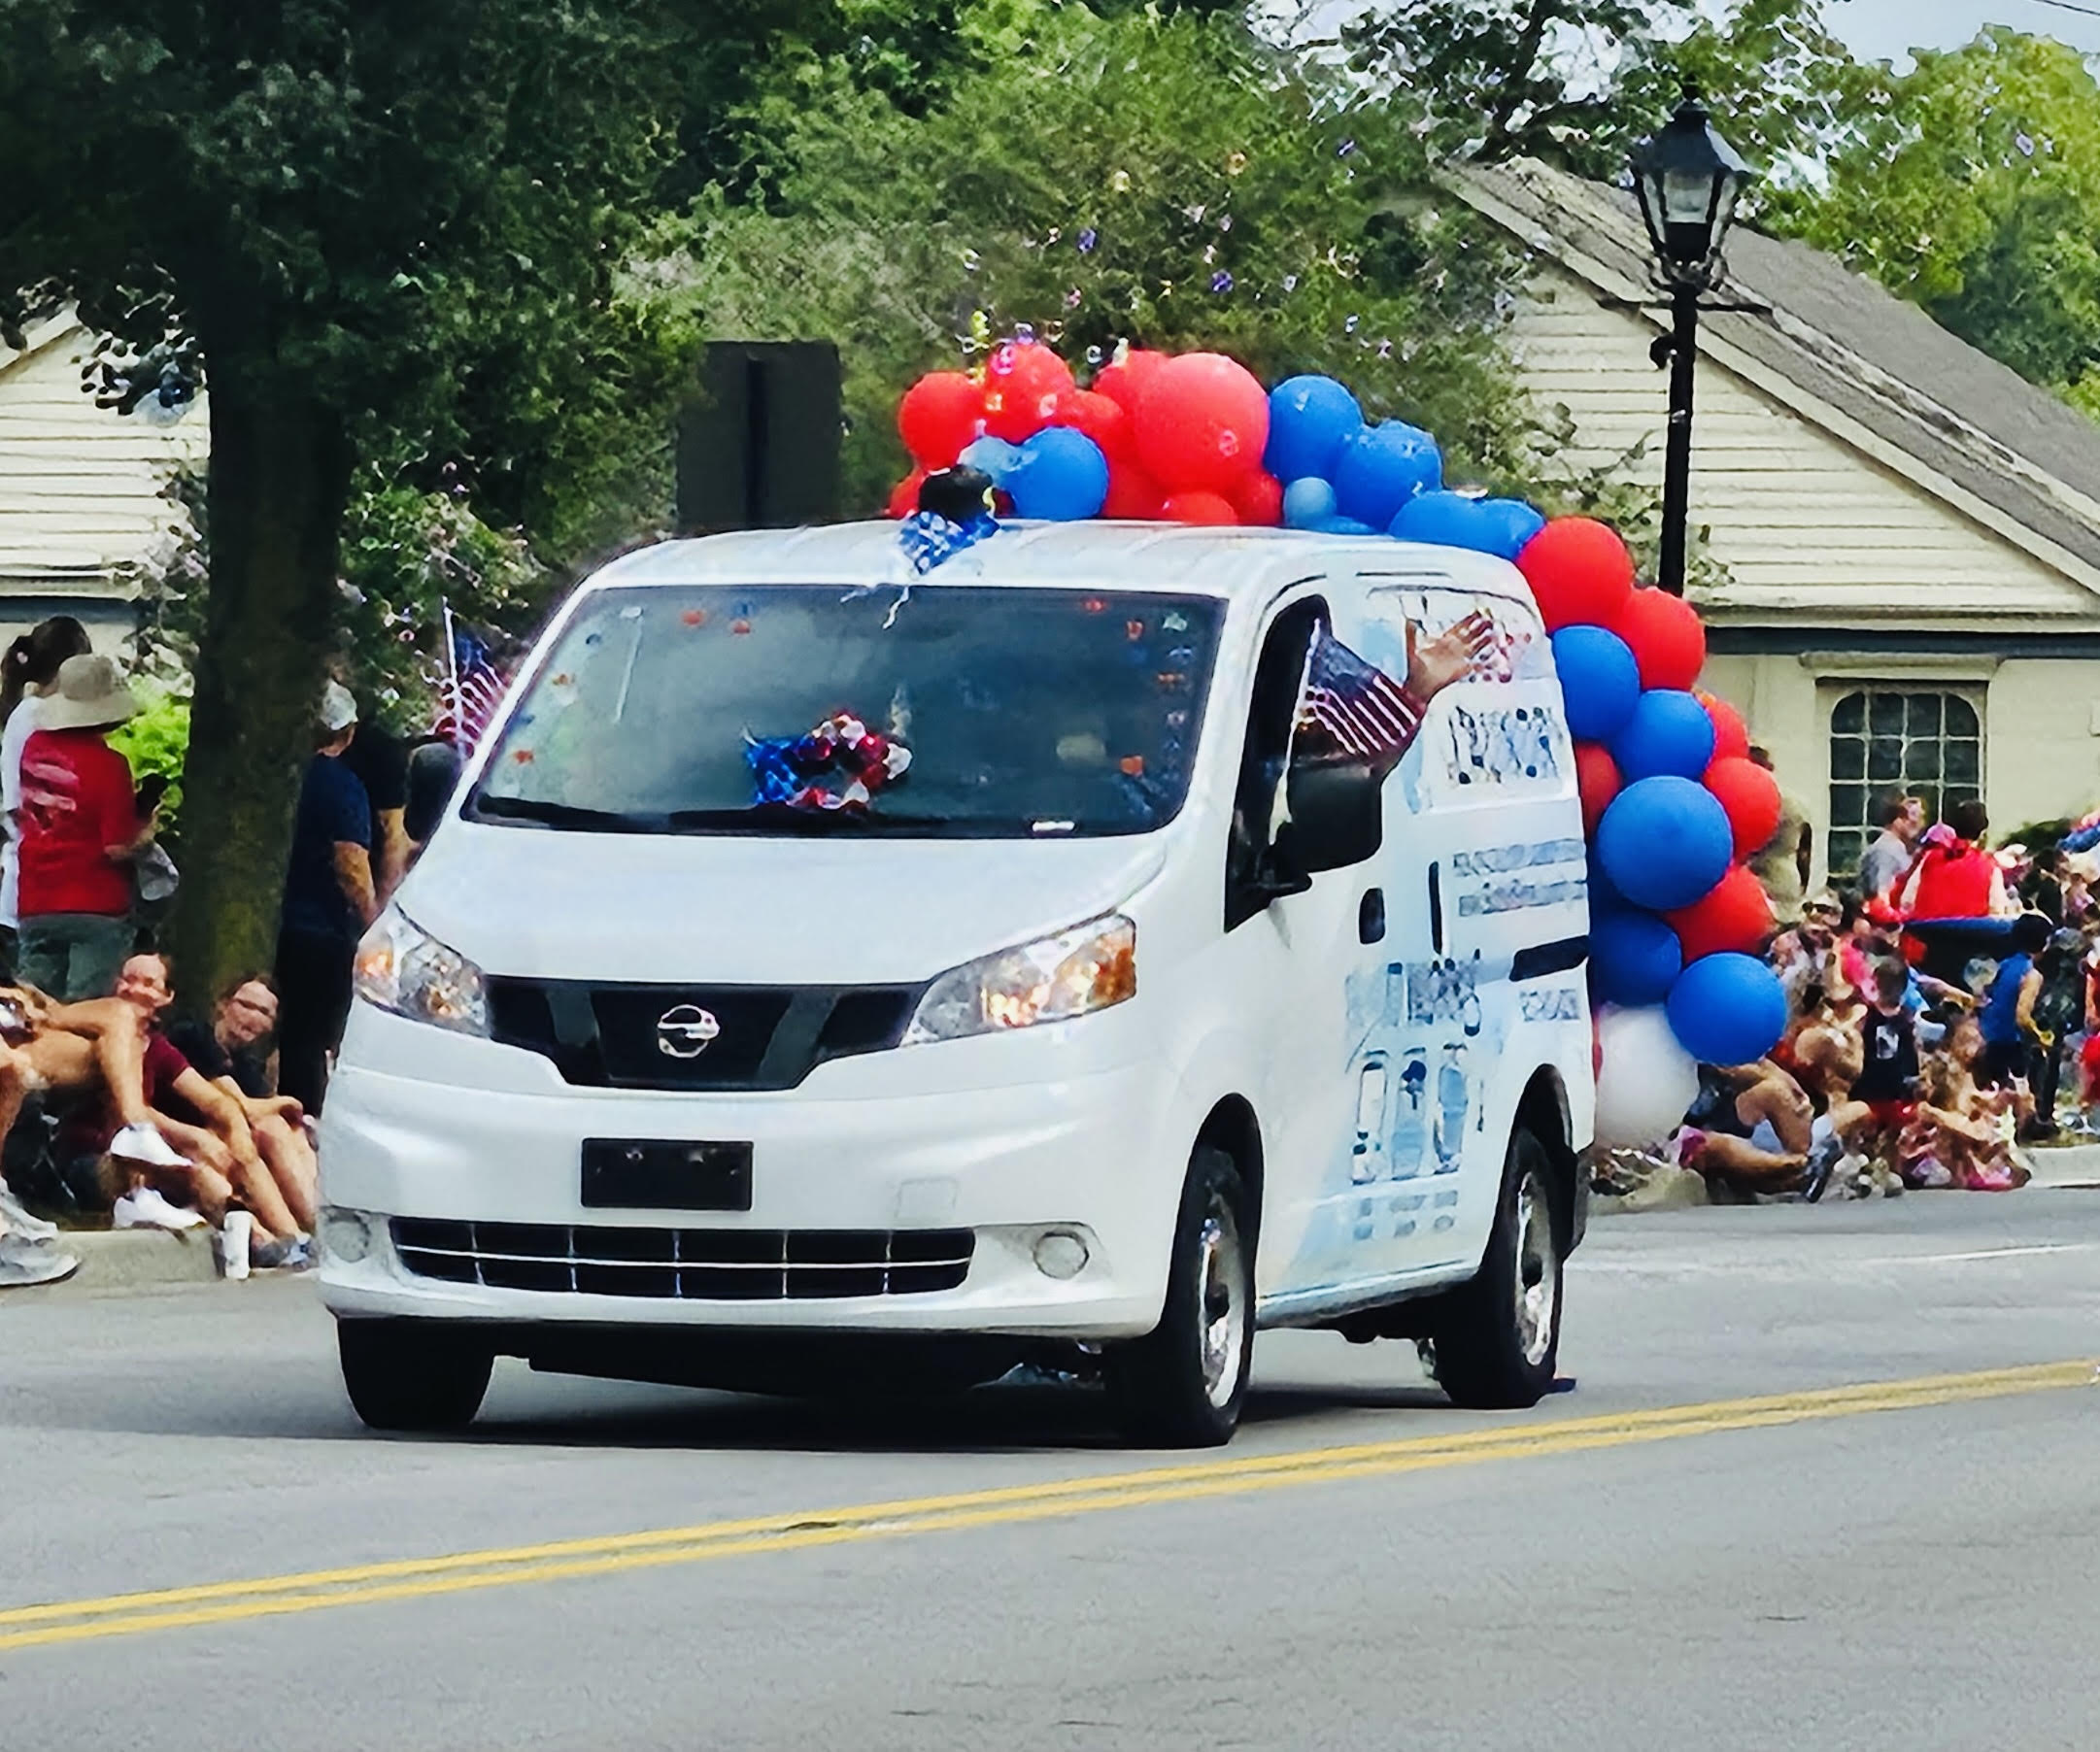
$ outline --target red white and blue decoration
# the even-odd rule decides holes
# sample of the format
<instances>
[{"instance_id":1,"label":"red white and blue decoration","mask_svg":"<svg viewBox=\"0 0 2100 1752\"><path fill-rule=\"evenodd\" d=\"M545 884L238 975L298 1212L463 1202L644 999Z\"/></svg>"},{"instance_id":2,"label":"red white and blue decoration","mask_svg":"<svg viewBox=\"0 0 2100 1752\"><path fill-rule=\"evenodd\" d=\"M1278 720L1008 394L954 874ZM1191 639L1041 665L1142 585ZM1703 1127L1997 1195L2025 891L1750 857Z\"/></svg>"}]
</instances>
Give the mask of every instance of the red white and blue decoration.
<instances>
[{"instance_id":1,"label":"red white and blue decoration","mask_svg":"<svg viewBox=\"0 0 2100 1752\"><path fill-rule=\"evenodd\" d=\"M1781 807L1775 780L1751 760L1744 724L1729 706L1695 690L1706 658L1705 629L1688 602L1636 583L1634 558L1614 529L1587 517L1546 518L1527 503L1449 490L1435 437L1401 421L1370 421L1349 388L1328 376L1297 375L1266 391L1247 368L1220 354L1123 350L1082 388L1053 348L1024 335L995 347L980 376L948 371L924 377L903 395L898 424L917 467L891 498L892 515L907 517L928 475L962 464L980 470L1017 516L1057 521L1101 517L1389 536L1491 554L1512 561L1527 579L1552 644L1575 748L1590 863L1592 994L1599 1008L1598 1140L1609 1147L1650 1143L1676 1126L1696 1088L1696 1063L1748 1063L1771 1050L1783 1030L1786 1004L1776 975L1753 956L1776 927L1763 889L1744 864L1776 831Z\"/></svg>"},{"instance_id":2,"label":"red white and blue decoration","mask_svg":"<svg viewBox=\"0 0 2100 1752\"><path fill-rule=\"evenodd\" d=\"M909 748L870 729L864 719L840 712L798 737L747 738L745 756L754 777L754 802L823 811L865 808L874 793L903 777L912 761Z\"/></svg>"}]
</instances>

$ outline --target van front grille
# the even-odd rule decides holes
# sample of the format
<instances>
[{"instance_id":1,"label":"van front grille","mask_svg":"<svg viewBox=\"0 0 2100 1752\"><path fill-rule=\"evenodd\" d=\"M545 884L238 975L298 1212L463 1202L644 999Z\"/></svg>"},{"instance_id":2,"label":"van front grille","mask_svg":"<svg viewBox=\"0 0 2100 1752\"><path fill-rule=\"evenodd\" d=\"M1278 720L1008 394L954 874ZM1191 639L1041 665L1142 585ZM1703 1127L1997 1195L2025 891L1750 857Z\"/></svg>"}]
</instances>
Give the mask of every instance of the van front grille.
<instances>
[{"instance_id":1,"label":"van front grille","mask_svg":"<svg viewBox=\"0 0 2100 1752\"><path fill-rule=\"evenodd\" d=\"M439 1280L496 1288L654 1298L723 1300L769 1300L924 1294L952 1290L964 1283L973 1255L974 1233L968 1229L884 1230L672 1229L526 1224L394 1218L390 1226L395 1250L410 1273Z\"/></svg>"},{"instance_id":2,"label":"van front grille","mask_svg":"<svg viewBox=\"0 0 2100 1752\"><path fill-rule=\"evenodd\" d=\"M493 1039L542 1056L573 1086L694 1091L781 1091L798 1087L816 1066L830 1060L889 1050L900 1044L922 988L701 987L602 984L495 976L487 983ZM705 1037L680 1030L704 1027Z\"/></svg>"}]
</instances>

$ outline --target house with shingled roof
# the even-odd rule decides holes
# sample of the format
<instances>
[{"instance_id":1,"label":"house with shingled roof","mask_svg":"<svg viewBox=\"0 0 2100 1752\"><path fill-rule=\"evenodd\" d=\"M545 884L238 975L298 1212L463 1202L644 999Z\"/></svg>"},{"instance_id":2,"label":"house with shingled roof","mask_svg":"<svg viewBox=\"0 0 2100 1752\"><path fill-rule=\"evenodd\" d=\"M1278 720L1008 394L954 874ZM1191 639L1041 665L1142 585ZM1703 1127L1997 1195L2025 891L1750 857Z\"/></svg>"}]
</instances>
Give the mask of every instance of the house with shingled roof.
<instances>
[{"instance_id":1,"label":"house with shingled roof","mask_svg":"<svg viewBox=\"0 0 2100 1752\"><path fill-rule=\"evenodd\" d=\"M1816 250L1738 227L1728 241L1726 301L1765 307L1705 316L1700 323L1690 500L1692 532L1719 575L1691 591L1710 629L1707 686L1738 707L1817 828L1818 867L1847 874L1873 830L1876 800L1892 790L1916 791L1937 805L1981 794L1999 830L2100 807L2100 426L1943 329L1921 311ZM1637 307L1652 297L1647 240L1632 195L1528 160L1454 171L1448 188L1528 250L1534 269L1511 316L1508 345L1535 402L1564 412L1576 469L1602 468L1634 454L1634 478L1660 488L1668 385L1651 353L1668 316Z\"/></svg>"},{"instance_id":2,"label":"house with shingled roof","mask_svg":"<svg viewBox=\"0 0 2100 1752\"><path fill-rule=\"evenodd\" d=\"M68 310L28 324L19 352L0 344L0 647L49 614L73 614L87 627L97 647L117 654L134 632L141 569L164 557L185 531L186 515L164 490L179 469L203 467L208 450L208 420L200 398L174 420L100 407L82 380L95 338Z\"/></svg>"}]
</instances>

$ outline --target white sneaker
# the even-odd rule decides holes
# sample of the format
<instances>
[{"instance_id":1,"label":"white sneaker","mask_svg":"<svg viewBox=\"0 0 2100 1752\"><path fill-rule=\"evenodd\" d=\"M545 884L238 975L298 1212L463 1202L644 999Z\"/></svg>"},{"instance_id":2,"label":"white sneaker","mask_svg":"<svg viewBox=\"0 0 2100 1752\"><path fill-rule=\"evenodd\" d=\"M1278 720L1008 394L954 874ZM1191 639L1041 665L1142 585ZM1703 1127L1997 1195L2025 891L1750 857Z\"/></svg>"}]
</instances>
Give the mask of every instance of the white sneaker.
<instances>
[{"instance_id":1,"label":"white sneaker","mask_svg":"<svg viewBox=\"0 0 2100 1752\"><path fill-rule=\"evenodd\" d=\"M166 1169L186 1168L192 1164L175 1151L152 1126L144 1122L126 1126L116 1134L109 1145L108 1154L117 1158Z\"/></svg>"},{"instance_id":2,"label":"white sneaker","mask_svg":"<svg viewBox=\"0 0 2100 1752\"><path fill-rule=\"evenodd\" d=\"M0 1235L0 1287L22 1287L58 1282L70 1276L80 1268L79 1257L62 1252L53 1242L10 1232Z\"/></svg>"},{"instance_id":3,"label":"white sneaker","mask_svg":"<svg viewBox=\"0 0 2100 1752\"><path fill-rule=\"evenodd\" d=\"M153 1187L138 1188L117 1200L112 1212L112 1224L115 1229L150 1228L178 1231L207 1226L206 1219L195 1210L174 1205Z\"/></svg>"},{"instance_id":4,"label":"white sneaker","mask_svg":"<svg viewBox=\"0 0 2100 1752\"><path fill-rule=\"evenodd\" d=\"M16 1199L4 1180L0 1180L0 1227L35 1240L51 1240L59 1232L55 1225L33 1215Z\"/></svg>"}]
</instances>

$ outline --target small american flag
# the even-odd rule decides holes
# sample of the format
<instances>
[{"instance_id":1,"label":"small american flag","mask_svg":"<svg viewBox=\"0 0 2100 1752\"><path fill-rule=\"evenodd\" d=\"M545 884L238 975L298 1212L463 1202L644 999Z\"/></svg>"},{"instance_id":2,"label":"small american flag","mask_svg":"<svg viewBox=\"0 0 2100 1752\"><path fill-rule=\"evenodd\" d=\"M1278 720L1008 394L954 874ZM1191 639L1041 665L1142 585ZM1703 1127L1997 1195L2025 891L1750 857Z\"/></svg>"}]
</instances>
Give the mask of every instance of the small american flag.
<instances>
[{"instance_id":1,"label":"small american flag","mask_svg":"<svg viewBox=\"0 0 2100 1752\"><path fill-rule=\"evenodd\" d=\"M502 697L506 682L492 660L490 645L471 629L453 622L450 628L451 657L441 708L431 733L468 751L478 744Z\"/></svg>"},{"instance_id":2,"label":"small american flag","mask_svg":"<svg viewBox=\"0 0 2100 1752\"><path fill-rule=\"evenodd\" d=\"M1344 755L1390 769L1403 758L1420 730L1424 707L1399 683L1342 644L1323 625L1317 632L1308 660L1297 723L1300 731L1324 732Z\"/></svg>"}]
</instances>

